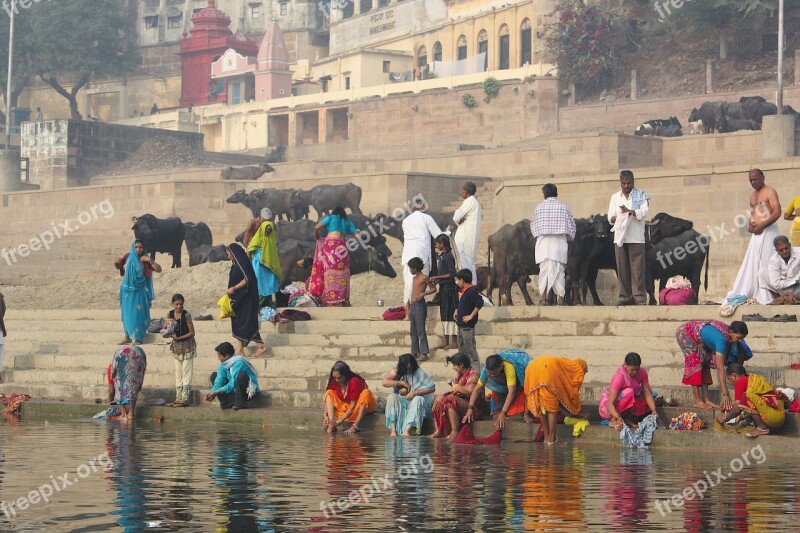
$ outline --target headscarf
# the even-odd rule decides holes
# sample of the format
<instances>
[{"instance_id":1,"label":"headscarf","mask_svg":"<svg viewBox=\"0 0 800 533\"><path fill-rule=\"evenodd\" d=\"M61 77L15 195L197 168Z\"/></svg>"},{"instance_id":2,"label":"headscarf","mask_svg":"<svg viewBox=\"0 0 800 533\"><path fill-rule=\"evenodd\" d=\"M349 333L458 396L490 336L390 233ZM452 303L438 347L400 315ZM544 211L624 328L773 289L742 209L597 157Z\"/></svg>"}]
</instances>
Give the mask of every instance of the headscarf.
<instances>
[{"instance_id":1,"label":"headscarf","mask_svg":"<svg viewBox=\"0 0 800 533\"><path fill-rule=\"evenodd\" d=\"M152 276L148 277L145 274L145 266L135 251L135 246L138 241L133 240L125 265L123 280L120 287L120 292L135 292L144 289L150 302L155 299Z\"/></svg>"},{"instance_id":2,"label":"headscarf","mask_svg":"<svg viewBox=\"0 0 800 533\"><path fill-rule=\"evenodd\" d=\"M264 207L266 208L262 208L260 212L260 216L263 220L267 221L271 221L273 218L273 214L270 208Z\"/></svg>"},{"instance_id":3,"label":"headscarf","mask_svg":"<svg viewBox=\"0 0 800 533\"><path fill-rule=\"evenodd\" d=\"M261 257L260 261L263 266L267 268L278 278L282 278L282 271L277 248L277 238L275 224L269 220L265 220L256 231L247 248L248 254L257 250L261 249ZM272 230L268 236L266 230L269 226Z\"/></svg>"}]
</instances>

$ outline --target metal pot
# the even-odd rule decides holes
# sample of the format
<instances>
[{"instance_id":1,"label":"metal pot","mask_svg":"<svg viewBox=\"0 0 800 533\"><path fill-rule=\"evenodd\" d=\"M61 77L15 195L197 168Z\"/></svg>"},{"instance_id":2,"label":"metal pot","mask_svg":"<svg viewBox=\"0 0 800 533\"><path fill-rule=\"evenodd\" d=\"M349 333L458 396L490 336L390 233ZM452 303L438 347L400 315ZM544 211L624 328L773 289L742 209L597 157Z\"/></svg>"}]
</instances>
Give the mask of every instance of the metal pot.
<instances>
[{"instance_id":1,"label":"metal pot","mask_svg":"<svg viewBox=\"0 0 800 533\"><path fill-rule=\"evenodd\" d=\"M378 299L377 302L377 306L379 307L383 307L385 302L384 301L383 299Z\"/></svg>"}]
</instances>

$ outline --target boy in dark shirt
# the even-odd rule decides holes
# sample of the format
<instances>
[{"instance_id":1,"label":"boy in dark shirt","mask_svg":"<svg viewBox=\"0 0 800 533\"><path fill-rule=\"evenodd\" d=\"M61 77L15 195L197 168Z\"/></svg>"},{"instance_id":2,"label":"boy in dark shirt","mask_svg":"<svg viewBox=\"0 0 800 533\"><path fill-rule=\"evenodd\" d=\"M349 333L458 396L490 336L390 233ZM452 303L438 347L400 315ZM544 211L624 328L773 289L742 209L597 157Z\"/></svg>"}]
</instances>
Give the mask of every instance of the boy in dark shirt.
<instances>
[{"instance_id":1,"label":"boy in dark shirt","mask_svg":"<svg viewBox=\"0 0 800 533\"><path fill-rule=\"evenodd\" d=\"M475 327L478 321L478 313L483 305L483 299L476 287L472 286L472 272L467 269L462 269L456 275L455 280L459 290L459 301L454 317L458 327L458 350L468 355L474 368L480 373L480 362L476 346L475 333Z\"/></svg>"}]
</instances>

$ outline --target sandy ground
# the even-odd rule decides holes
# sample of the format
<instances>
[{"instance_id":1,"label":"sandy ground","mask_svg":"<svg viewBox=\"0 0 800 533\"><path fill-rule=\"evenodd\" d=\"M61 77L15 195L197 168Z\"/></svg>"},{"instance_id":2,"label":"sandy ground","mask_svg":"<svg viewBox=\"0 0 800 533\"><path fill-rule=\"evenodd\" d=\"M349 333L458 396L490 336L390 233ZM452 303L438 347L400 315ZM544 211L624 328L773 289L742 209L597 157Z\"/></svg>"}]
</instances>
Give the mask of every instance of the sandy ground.
<instances>
[{"instance_id":1,"label":"sandy ground","mask_svg":"<svg viewBox=\"0 0 800 533\"><path fill-rule=\"evenodd\" d=\"M63 281L44 286L0 286L9 309L119 309L118 297L121 278L115 270ZM230 263L224 262L173 269L166 269L160 274L155 274L154 283L156 298L153 309L171 309L170 299L177 291L185 296L188 309L203 309L216 307L216 303L223 294L227 285ZM351 302L353 306L376 307L376 314L381 314L376 305L378 299L383 299L386 307L402 305L403 286L401 260L402 244L394 238L386 238L393 255L388 259L397 273L397 278L392 279L373 273L364 273L351 277ZM512 296L518 305L524 303L519 290L515 285ZM532 284L528 286L532 297L537 299L538 293ZM303 282L296 282L296 286L303 287Z\"/></svg>"}]
</instances>

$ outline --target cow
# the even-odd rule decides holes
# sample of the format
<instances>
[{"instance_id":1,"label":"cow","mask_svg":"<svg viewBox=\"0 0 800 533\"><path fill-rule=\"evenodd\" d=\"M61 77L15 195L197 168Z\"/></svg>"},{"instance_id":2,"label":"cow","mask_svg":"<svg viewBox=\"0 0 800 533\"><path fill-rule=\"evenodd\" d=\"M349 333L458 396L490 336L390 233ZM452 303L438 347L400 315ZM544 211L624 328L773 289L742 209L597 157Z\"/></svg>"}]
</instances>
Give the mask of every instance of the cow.
<instances>
[{"instance_id":1,"label":"cow","mask_svg":"<svg viewBox=\"0 0 800 533\"><path fill-rule=\"evenodd\" d=\"M315 247L314 241L309 241L291 239L281 242L278 248L282 272L281 289L294 281L306 281L310 275L310 267L298 265L298 261L313 258ZM360 246L350 252L350 274L354 275L366 272L375 272L380 275L393 279L397 277L396 272L389 263L387 258L370 246L362 247ZM279 293L278 298L278 305L286 306L286 295Z\"/></svg>"},{"instance_id":2,"label":"cow","mask_svg":"<svg viewBox=\"0 0 800 533\"><path fill-rule=\"evenodd\" d=\"M726 133L747 130L761 130L760 124L753 120L743 119L732 119L724 116L719 119L718 128L719 133Z\"/></svg>"},{"instance_id":3,"label":"cow","mask_svg":"<svg viewBox=\"0 0 800 533\"><path fill-rule=\"evenodd\" d=\"M181 251L185 235L185 228L180 218L175 217L160 219L149 213L132 219L135 238L144 244L145 250L150 251L150 260L155 260L156 253L169 253L172 257L172 268L181 268Z\"/></svg>"},{"instance_id":4,"label":"cow","mask_svg":"<svg viewBox=\"0 0 800 533\"><path fill-rule=\"evenodd\" d=\"M213 243L213 239L211 231L207 224L203 222L195 223L188 222L184 223L185 233L185 241L188 249L203 245L210 245Z\"/></svg>"},{"instance_id":5,"label":"cow","mask_svg":"<svg viewBox=\"0 0 800 533\"><path fill-rule=\"evenodd\" d=\"M513 305L511 290L512 284L516 281L521 291L526 305L534 305L527 288L527 283L530 275L538 275L539 268L535 260L535 240L530 229L530 220L524 219L514 224L506 224L500 228L488 238L489 257L489 266L491 286L487 293L491 299L491 290L496 287L499 291L497 303L501 305ZM494 263L491 262L494 254Z\"/></svg>"},{"instance_id":6,"label":"cow","mask_svg":"<svg viewBox=\"0 0 800 533\"><path fill-rule=\"evenodd\" d=\"M297 191L293 199L294 206L309 205L315 209L319 219L333 211L335 207L349 208L353 214L361 214L360 205L362 194L362 189L358 186L351 183L341 185L319 185L314 187L308 191Z\"/></svg>"},{"instance_id":7,"label":"cow","mask_svg":"<svg viewBox=\"0 0 800 533\"><path fill-rule=\"evenodd\" d=\"M646 251L645 257L646 271L646 284L650 305L655 305L657 301L655 294L655 279L659 280L659 291L663 289L668 279L674 276L680 275L685 277L689 280L696 295L699 295L701 273L705 262L705 272L704 287L707 291L710 239L693 229L689 229L675 236L665 237Z\"/></svg>"},{"instance_id":8,"label":"cow","mask_svg":"<svg viewBox=\"0 0 800 533\"><path fill-rule=\"evenodd\" d=\"M611 226L605 214L592 215L589 219L576 219L576 237L569 247L567 266L567 277L570 281L570 286L573 301L585 305L587 289L591 293L594 305L599 306L604 305L597 294L596 281L599 270L608 269L616 271L616 260Z\"/></svg>"},{"instance_id":9,"label":"cow","mask_svg":"<svg viewBox=\"0 0 800 533\"><path fill-rule=\"evenodd\" d=\"M236 168L229 166L222 170L220 176L222 180L256 180L266 173L270 173L276 171L273 167L266 163L262 163L255 166L247 166Z\"/></svg>"},{"instance_id":10,"label":"cow","mask_svg":"<svg viewBox=\"0 0 800 533\"><path fill-rule=\"evenodd\" d=\"M725 103L721 101L708 101L703 103L699 109L693 109L688 119L690 123L699 120L701 120L703 124L704 133L708 134L714 132L716 128L718 119L723 115L723 107Z\"/></svg>"},{"instance_id":11,"label":"cow","mask_svg":"<svg viewBox=\"0 0 800 533\"><path fill-rule=\"evenodd\" d=\"M685 219L674 217L666 213L661 212L655 215L647 226L649 233L646 240L651 247L667 237L673 237L693 228L693 222Z\"/></svg>"},{"instance_id":12,"label":"cow","mask_svg":"<svg viewBox=\"0 0 800 533\"><path fill-rule=\"evenodd\" d=\"M689 135L703 134L703 124L702 120L697 120L689 123Z\"/></svg>"}]
</instances>

